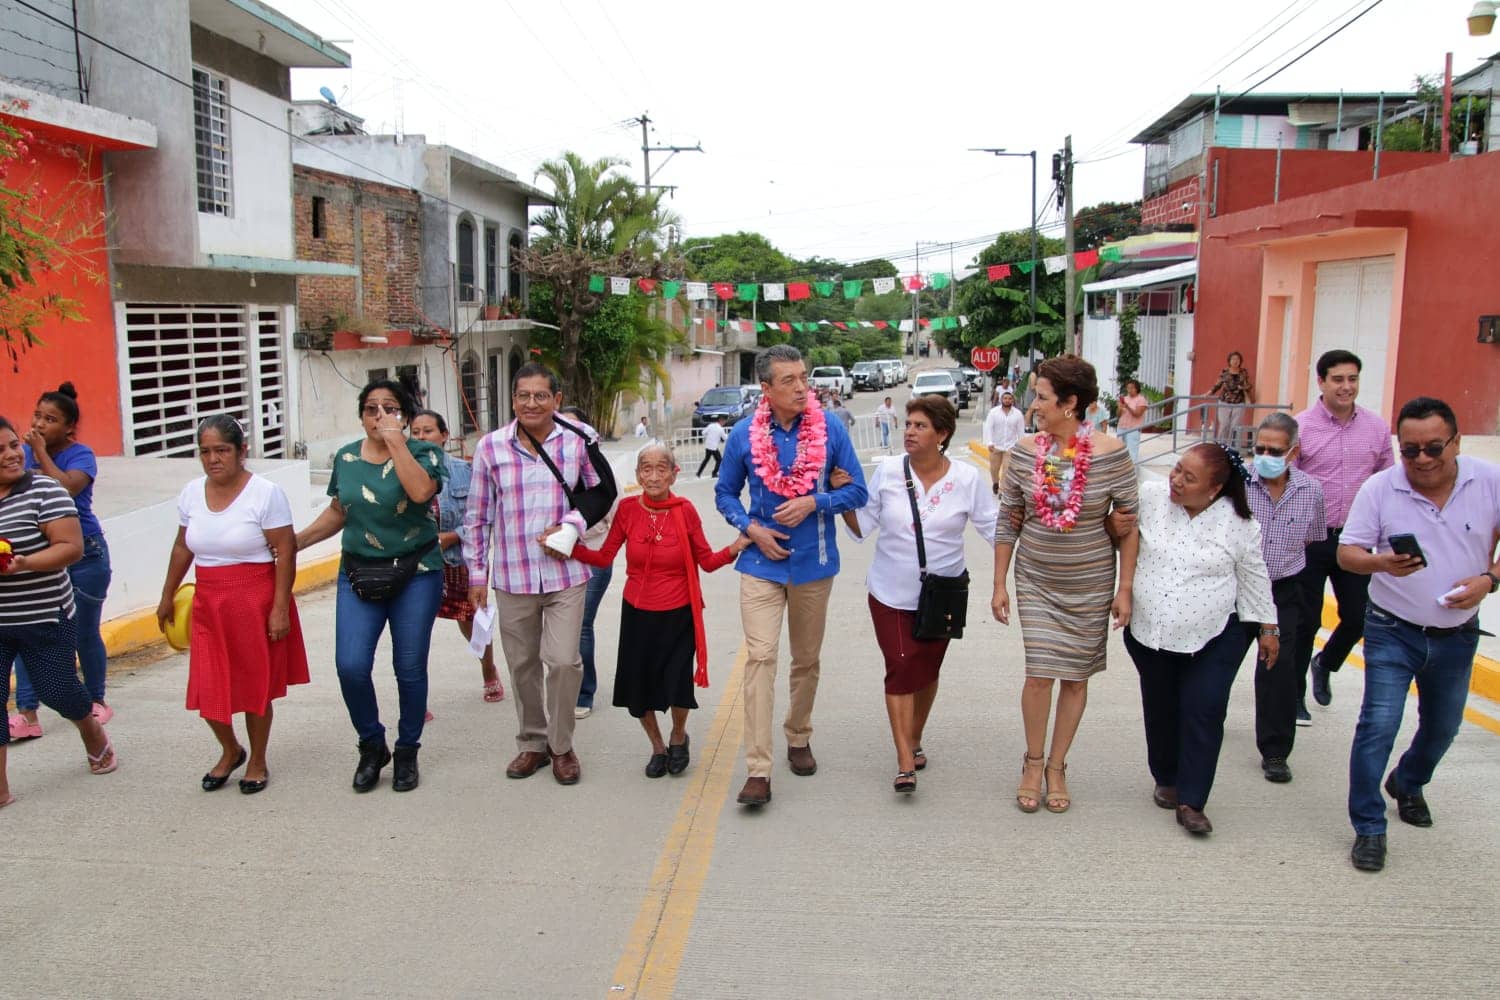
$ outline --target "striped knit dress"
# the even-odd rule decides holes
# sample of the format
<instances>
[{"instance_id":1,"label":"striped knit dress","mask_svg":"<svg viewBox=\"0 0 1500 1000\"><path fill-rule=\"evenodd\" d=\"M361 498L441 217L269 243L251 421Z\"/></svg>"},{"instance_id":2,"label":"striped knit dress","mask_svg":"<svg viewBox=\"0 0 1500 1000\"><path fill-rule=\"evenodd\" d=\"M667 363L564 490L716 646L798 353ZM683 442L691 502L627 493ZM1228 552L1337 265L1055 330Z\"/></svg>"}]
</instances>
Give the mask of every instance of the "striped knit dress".
<instances>
[{"instance_id":1,"label":"striped knit dress","mask_svg":"<svg viewBox=\"0 0 1500 1000\"><path fill-rule=\"evenodd\" d=\"M995 543L1015 543L1014 587L1025 647L1027 676L1079 681L1104 670L1110 609L1116 586L1116 551L1102 523L1113 505L1134 512L1137 506L1136 468L1125 448L1107 453L1096 452L1089 470L1083 505L1074 529L1065 533L1046 527L1037 515L1032 478L1036 457L1035 437L1027 436L1018 442L1007 465L1000 493L1001 507ZM1017 507L1025 507L1025 520L1019 536L1010 527L1009 513ZM1071 460L1059 459L1065 468Z\"/></svg>"}]
</instances>

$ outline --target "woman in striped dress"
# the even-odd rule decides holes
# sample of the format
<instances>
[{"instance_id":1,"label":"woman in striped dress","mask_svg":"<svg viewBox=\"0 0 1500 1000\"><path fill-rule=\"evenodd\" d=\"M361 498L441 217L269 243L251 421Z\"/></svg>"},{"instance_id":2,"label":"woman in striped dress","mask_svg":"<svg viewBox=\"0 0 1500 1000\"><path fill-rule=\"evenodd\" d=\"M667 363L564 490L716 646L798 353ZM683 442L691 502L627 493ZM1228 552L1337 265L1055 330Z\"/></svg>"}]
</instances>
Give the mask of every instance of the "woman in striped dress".
<instances>
[{"instance_id":1,"label":"woman in striped dress","mask_svg":"<svg viewBox=\"0 0 1500 1000\"><path fill-rule=\"evenodd\" d=\"M1010 598L1005 582L1013 557L1027 669L1021 700L1027 745L1016 800L1022 812L1035 812L1043 802L1050 812L1066 812L1071 802L1066 783L1066 759L1086 704L1088 677L1104 669L1110 615L1118 629L1129 623L1138 539L1132 528L1119 539L1118 583L1114 547L1104 525L1111 508L1133 514L1137 503L1136 470L1121 441L1081 420L1099 394L1094 367L1078 357L1066 356L1045 360L1038 368L1035 408L1041 432L1016 444L1001 484L992 611L999 622L1009 624ZM1061 682L1049 755L1043 755L1055 681Z\"/></svg>"}]
</instances>

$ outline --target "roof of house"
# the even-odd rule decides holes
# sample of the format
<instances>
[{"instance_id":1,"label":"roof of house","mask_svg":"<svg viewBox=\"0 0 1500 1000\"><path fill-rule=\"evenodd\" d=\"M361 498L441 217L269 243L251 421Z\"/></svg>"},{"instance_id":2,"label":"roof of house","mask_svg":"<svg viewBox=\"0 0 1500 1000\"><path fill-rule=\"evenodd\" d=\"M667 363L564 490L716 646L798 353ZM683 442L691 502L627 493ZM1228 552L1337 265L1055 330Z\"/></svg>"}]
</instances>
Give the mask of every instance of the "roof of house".
<instances>
[{"instance_id":1,"label":"roof of house","mask_svg":"<svg viewBox=\"0 0 1500 1000\"><path fill-rule=\"evenodd\" d=\"M1413 97L1409 92L1370 93L1369 92L1327 92L1263 93L1235 96L1228 96L1203 93L1190 94L1170 110L1143 129L1130 142L1140 144L1154 143L1165 139L1174 129L1205 112L1212 111L1217 96L1221 114L1288 115L1293 107L1300 104L1327 105L1375 105L1383 98L1387 105L1392 107Z\"/></svg>"},{"instance_id":2,"label":"roof of house","mask_svg":"<svg viewBox=\"0 0 1500 1000\"><path fill-rule=\"evenodd\" d=\"M351 55L259 0L188 0L191 22L288 67L350 68Z\"/></svg>"},{"instance_id":3,"label":"roof of house","mask_svg":"<svg viewBox=\"0 0 1500 1000\"><path fill-rule=\"evenodd\" d=\"M1141 288L1164 284L1173 284L1193 277L1197 274L1198 262L1194 259L1153 270L1140 272L1122 277L1083 284L1083 292L1095 292Z\"/></svg>"}]
</instances>

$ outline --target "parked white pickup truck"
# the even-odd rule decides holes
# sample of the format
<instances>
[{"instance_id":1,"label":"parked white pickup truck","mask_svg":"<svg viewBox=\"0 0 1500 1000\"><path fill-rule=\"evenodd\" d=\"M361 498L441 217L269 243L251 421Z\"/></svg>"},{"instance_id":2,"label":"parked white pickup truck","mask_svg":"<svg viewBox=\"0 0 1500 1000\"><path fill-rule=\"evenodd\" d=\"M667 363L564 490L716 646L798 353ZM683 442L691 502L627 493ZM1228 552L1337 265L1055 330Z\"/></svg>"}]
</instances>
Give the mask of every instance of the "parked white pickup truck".
<instances>
[{"instance_id":1,"label":"parked white pickup truck","mask_svg":"<svg viewBox=\"0 0 1500 1000\"><path fill-rule=\"evenodd\" d=\"M815 389L825 389L839 394L841 398L848 399L854 396L854 384L852 376L841 366L820 366L813 369L810 379L810 385Z\"/></svg>"}]
</instances>

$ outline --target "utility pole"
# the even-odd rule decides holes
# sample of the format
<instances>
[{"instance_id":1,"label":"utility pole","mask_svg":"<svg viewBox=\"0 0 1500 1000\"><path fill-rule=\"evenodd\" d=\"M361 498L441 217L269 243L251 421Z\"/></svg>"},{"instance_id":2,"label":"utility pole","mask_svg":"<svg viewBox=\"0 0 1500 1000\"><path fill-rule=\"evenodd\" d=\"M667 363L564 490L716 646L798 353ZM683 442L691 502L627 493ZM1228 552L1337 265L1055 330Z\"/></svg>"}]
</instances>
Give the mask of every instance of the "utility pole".
<instances>
[{"instance_id":1,"label":"utility pole","mask_svg":"<svg viewBox=\"0 0 1500 1000\"><path fill-rule=\"evenodd\" d=\"M675 185L653 185L650 158L651 152L664 152L669 155L661 163L662 168L677 152L704 152L700 142L692 147L668 146L652 146L649 135L650 127L653 123L646 111L639 116L628 121L640 124L642 135L643 171L644 176L643 189L648 194L653 190L661 190L675 193Z\"/></svg>"},{"instance_id":2,"label":"utility pole","mask_svg":"<svg viewBox=\"0 0 1500 1000\"><path fill-rule=\"evenodd\" d=\"M1073 165L1071 135L1067 135L1062 155L1061 197L1065 223L1065 350L1076 353L1078 346L1075 342L1075 291L1076 275L1074 266L1075 234L1073 199Z\"/></svg>"},{"instance_id":3,"label":"utility pole","mask_svg":"<svg viewBox=\"0 0 1500 1000\"><path fill-rule=\"evenodd\" d=\"M909 346L914 360L917 356L917 350L919 343L919 309L920 289L912 291L912 335ZM921 242L917 241L915 248L915 275L920 277L920 250Z\"/></svg>"}]
</instances>

